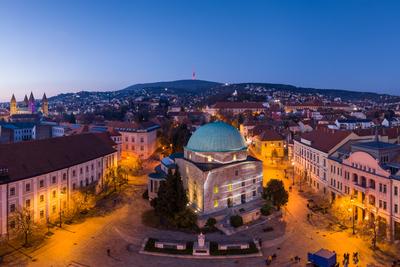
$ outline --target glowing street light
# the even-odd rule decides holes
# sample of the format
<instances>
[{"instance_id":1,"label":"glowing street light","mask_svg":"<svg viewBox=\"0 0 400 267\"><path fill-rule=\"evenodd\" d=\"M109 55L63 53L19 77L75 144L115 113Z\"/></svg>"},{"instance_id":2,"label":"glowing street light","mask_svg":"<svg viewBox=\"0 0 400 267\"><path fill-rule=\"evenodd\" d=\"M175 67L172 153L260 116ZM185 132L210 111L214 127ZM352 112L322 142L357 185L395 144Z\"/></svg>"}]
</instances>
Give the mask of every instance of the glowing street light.
<instances>
[{"instance_id":1,"label":"glowing street light","mask_svg":"<svg viewBox=\"0 0 400 267\"><path fill-rule=\"evenodd\" d=\"M349 209L350 213L352 210L352 233L354 236L355 232L355 213L354 200L355 199L351 198L352 208Z\"/></svg>"}]
</instances>

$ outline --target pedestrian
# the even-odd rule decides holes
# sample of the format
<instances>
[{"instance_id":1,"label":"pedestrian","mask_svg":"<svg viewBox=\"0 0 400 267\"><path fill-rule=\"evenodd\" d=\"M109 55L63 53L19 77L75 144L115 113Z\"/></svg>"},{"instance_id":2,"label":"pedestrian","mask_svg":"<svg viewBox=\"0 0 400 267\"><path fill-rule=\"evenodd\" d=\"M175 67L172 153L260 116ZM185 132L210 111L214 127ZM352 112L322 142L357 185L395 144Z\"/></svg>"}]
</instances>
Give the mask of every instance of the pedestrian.
<instances>
[{"instance_id":1,"label":"pedestrian","mask_svg":"<svg viewBox=\"0 0 400 267\"><path fill-rule=\"evenodd\" d=\"M107 248L107 255L110 256L111 252L109 248Z\"/></svg>"}]
</instances>

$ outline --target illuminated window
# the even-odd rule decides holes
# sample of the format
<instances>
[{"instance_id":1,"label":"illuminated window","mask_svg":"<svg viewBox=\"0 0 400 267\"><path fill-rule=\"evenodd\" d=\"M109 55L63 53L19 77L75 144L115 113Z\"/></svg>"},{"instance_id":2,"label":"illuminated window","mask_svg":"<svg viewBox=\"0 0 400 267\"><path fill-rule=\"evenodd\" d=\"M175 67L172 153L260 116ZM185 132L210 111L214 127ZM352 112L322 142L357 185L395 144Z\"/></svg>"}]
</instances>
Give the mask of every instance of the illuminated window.
<instances>
[{"instance_id":1,"label":"illuminated window","mask_svg":"<svg viewBox=\"0 0 400 267\"><path fill-rule=\"evenodd\" d=\"M234 161L237 160L237 157L235 153L233 156L233 159Z\"/></svg>"},{"instance_id":2,"label":"illuminated window","mask_svg":"<svg viewBox=\"0 0 400 267\"><path fill-rule=\"evenodd\" d=\"M214 208L217 208L219 204L218 201L219 200L214 200Z\"/></svg>"},{"instance_id":3,"label":"illuminated window","mask_svg":"<svg viewBox=\"0 0 400 267\"><path fill-rule=\"evenodd\" d=\"M228 184L228 191L232 191L232 184Z\"/></svg>"},{"instance_id":4,"label":"illuminated window","mask_svg":"<svg viewBox=\"0 0 400 267\"><path fill-rule=\"evenodd\" d=\"M208 162L211 162L212 160L212 159L211 155L208 155L207 158Z\"/></svg>"},{"instance_id":5,"label":"illuminated window","mask_svg":"<svg viewBox=\"0 0 400 267\"><path fill-rule=\"evenodd\" d=\"M219 190L218 186L214 186L214 194L216 194L220 191Z\"/></svg>"}]
</instances>

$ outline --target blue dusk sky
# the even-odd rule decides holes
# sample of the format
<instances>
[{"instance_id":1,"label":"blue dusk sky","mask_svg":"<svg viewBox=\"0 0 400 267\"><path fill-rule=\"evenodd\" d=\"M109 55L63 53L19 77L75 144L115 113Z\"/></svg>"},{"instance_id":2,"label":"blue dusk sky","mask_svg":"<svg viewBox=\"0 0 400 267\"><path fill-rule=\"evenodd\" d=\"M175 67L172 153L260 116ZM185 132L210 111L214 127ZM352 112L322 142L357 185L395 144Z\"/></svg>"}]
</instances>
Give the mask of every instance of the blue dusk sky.
<instances>
[{"instance_id":1,"label":"blue dusk sky","mask_svg":"<svg viewBox=\"0 0 400 267\"><path fill-rule=\"evenodd\" d=\"M258 1L190 0L130 1L70 0L36 1L0 0L0 100L8 100L14 92L19 100L32 90L38 99L46 91L48 96L64 92L72 92L82 90L115 90L137 83L182 79L190 79L194 69L198 79L225 82L263 82L284 83L308 87L345 89L382 92L400 95L400 1L338 0Z\"/></svg>"}]
</instances>

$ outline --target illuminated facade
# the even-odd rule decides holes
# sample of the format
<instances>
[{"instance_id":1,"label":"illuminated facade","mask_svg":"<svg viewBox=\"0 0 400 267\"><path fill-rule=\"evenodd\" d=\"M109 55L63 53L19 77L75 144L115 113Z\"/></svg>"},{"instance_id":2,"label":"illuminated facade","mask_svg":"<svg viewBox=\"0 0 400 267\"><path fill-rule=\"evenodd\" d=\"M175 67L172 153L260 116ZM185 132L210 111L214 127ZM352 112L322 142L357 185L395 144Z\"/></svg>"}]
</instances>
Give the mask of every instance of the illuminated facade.
<instances>
[{"instance_id":1,"label":"illuminated facade","mask_svg":"<svg viewBox=\"0 0 400 267\"><path fill-rule=\"evenodd\" d=\"M157 147L157 131L160 127L159 125L152 122L133 123L127 122L111 121L107 123L107 126L113 129L121 134L121 149L122 157L138 157L142 159L147 159L156 151Z\"/></svg>"},{"instance_id":2,"label":"illuminated facade","mask_svg":"<svg viewBox=\"0 0 400 267\"><path fill-rule=\"evenodd\" d=\"M13 218L13 213L24 208L30 211L34 222L39 223L54 222L59 219L60 213L69 210L71 195L74 191L94 184L99 191L103 184L107 170L117 166L117 151L113 148L114 144L107 134L82 134L72 136L18 143L0 145L0 237L10 233L17 226Z\"/></svg>"},{"instance_id":3,"label":"illuminated facade","mask_svg":"<svg viewBox=\"0 0 400 267\"><path fill-rule=\"evenodd\" d=\"M24 101L19 105L18 104L14 95L13 94L10 103L10 116L20 114L33 114L37 113L36 106L36 101L34 97L32 91L29 98L25 95ZM46 94L44 94L42 99L40 112L41 112L43 116L48 116L49 112L48 109L49 103L48 105L48 100L46 96Z\"/></svg>"},{"instance_id":4,"label":"illuminated facade","mask_svg":"<svg viewBox=\"0 0 400 267\"><path fill-rule=\"evenodd\" d=\"M183 157L176 158L175 161L179 168L185 186L187 190L190 204L192 208L201 214L208 214L226 209L230 207L239 206L246 203L260 198L262 190L262 162L248 155L247 148L243 138L237 129L223 122L213 122L205 125L201 127L193 134L184 150Z\"/></svg>"}]
</instances>

